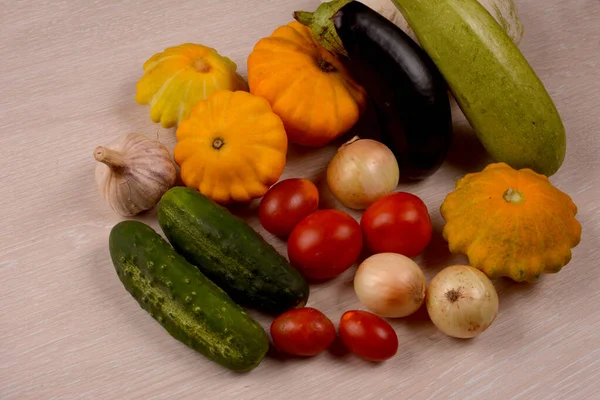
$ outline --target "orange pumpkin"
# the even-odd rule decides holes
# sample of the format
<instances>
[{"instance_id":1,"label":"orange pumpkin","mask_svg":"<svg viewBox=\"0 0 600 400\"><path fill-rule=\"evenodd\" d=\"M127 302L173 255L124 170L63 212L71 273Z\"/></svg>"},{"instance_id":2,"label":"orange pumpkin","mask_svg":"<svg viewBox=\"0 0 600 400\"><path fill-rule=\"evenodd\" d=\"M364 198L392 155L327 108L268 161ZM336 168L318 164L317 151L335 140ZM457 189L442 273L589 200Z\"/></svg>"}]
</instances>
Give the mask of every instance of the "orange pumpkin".
<instances>
[{"instance_id":1,"label":"orange pumpkin","mask_svg":"<svg viewBox=\"0 0 600 400\"><path fill-rule=\"evenodd\" d=\"M212 93L207 100L199 102L192 110L189 118L183 121L179 126L176 133L178 142L174 150L174 157L181 170L181 178L186 186L198 189L201 193L219 203L244 202L263 196L271 185L278 180L284 169L286 161L287 139L281 119L274 113L266 100L246 92L218 90Z\"/></svg>"},{"instance_id":2,"label":"orange pumpkin","mask_svg":"<svg viewBox=\"0 0 600 400\"><path fill-rule=\"evenodd\" d=\"M315 147L322 146L345 133L355 125L365 105L366 91L355 82L341 62L313 39L310 29L297 22L292 22L275 30L271 36L260 40L255 46L248 59L248 80L250 92L268 100L276 114L280 116L284 124L290 142L301 145Z\"/></svg>"}]
</instances>

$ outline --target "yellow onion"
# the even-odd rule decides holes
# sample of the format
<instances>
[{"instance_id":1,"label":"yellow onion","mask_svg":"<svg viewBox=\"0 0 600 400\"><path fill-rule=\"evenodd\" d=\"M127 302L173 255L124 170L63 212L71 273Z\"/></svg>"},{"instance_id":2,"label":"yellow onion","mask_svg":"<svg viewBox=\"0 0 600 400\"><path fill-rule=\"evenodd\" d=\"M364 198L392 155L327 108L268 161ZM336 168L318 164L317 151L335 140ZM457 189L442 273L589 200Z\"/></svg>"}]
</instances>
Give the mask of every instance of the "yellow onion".
<instances>
[{"instance_id":1,"label":"yellow onion","mask_svg":"<svg viewBox=\"0 0 600 400\"><path fill-rule=\"evenodd\" d=\"M369 139L362 139L354 138L340 148L329 164L327 170L327 183L334 197L347 207L354 209L365 209L378 199L393 192L399 182L399 168L395 157L391 150L382 143Z\"/></svg>"},{"instance_id":2,"label":"yellow onion","mask_svg":"<svg viewBox=\"0 0 600 400\"><path fill-rule=\"evenodd\" d=\"M359 266L354 279L354 289L359 300L372 312L383 317L395 318L408 316L418 310L425 299L426 287L426 279L420 267L408 257L394 253L379 253L368 258Z\"/></svg>"},{"instance_id":3,"label":"yellow onion","mask_svg":"<svg viewBox=\"0 0 600 400\"><path fill-rule=\"evenodd\" d=\"M434 277L427 290L426 308L431 319L438 329L450 336L458 338L472 338L482 333L490 326L497 316L499 305L497 293L492 283L486 275L480 271L469 266L456 265L445 268Z\"/></svg>"}]
</instances>

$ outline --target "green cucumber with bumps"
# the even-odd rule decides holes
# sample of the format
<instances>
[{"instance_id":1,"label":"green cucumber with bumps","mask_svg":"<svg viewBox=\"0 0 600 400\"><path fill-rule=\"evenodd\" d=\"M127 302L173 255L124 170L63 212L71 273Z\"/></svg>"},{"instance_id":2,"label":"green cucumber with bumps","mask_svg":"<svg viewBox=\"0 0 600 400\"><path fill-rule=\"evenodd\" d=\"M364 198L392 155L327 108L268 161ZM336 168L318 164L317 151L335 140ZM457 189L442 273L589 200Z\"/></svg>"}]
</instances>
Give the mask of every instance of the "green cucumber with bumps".
<instances>
[{"instance_id":1,"label":"green cucumber with bumps","mask_svg":"<svg viewBox=\"0 0 600 400\"><path fill-rule=\"evenodd\" d=\"M109 238L109 247L112 260L118 276L125 288L149 314L163 326L170 335L222 366L235 371L247 371L257 367L267 353L269 346L268 338L262 326L254 320L221 289L181 256L157 233L149 226L141 222L130 220L119 223L112 228Z\"/></svg>"},{"instance_id":2,"label":"green cucumber with bumps","mask_svg":"<svg viewBox=\"0 0 600 400\"><path fill-rule=\"evenodd\" d=\"M284 256L279 253L243 220L194 189L182 187L173 187L161 199L158 206L158 218L160 226L174 248L192 264L197 266L205 275L226 292L238 303L267 313L277 315L294 308L302 307L306 304L310 287L300 272L292 267Z\"/></svg>"}]
</instances>

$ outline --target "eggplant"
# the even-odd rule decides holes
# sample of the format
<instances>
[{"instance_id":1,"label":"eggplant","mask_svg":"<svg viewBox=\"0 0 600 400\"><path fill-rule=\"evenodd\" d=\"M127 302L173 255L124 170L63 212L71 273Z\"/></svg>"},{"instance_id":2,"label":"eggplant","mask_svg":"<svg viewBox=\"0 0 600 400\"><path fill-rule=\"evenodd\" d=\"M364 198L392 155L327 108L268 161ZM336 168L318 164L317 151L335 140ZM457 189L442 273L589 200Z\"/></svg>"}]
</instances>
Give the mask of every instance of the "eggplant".
<instances>
[{"instance_id":1,"label":"eggplant","mask_svg":"<svg viewBox=\"0 0 600 400\"><path fill-rule=\"evenodd\" d=\"M379 125L379 132L374 132L371 137L387 145L397 157L401 178L412 180L424 179L438 170L447 155L452 139L452 120L447 83L428 54L397 26L374 10L357 1L339 0L328 3L323 3L315 13L297 12L293 15L298 21L310 27L316 40L335 53L344 63L357 82L365 88L374 106Z\"/></svg>"}]
</instances>

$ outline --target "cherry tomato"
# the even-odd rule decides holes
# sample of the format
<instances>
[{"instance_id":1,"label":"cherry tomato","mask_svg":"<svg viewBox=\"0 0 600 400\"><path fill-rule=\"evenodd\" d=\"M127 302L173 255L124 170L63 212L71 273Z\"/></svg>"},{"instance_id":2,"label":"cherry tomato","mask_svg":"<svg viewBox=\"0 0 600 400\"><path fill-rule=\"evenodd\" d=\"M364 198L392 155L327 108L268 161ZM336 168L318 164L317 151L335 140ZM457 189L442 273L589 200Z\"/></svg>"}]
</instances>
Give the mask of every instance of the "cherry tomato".
<instances>
[{"instance_id":1,"label":"cherry tomato","mask_svg":"<svg viewBox=\"0 0 600 400\"><path fill-rule=\"evenodd\" d=\"M271 324L270 331L274 344L279 350L289 354L301 356L314 356L329 348L335 339L336 333L335 327L331 320L321 312L313 308L306 307L306 308L293 309L277 317Z\"/></svg>"},{"instance_id":2,"label":"cherry tomato","mask_svg":"<svg viewBox=\"0 0 600 400\"><path fill-rule=\"evenodd\" d=\"M288 241L288 254L291 264L296 268L306 277L310 279L329 279L341 274L356 262L362 249L362 235L360 226L350 215L338 210L322 210L314 213L305 218L293 229Z\"/></svg>"},{"instance_id":3,"label":"cherry tomato","mask_svg":"<svg viewBox=\"0 0 600 400\"><path fill-rule=\"evenodd\" d=\"M304 218L312 213L318 208L319 200L319 193L317 188L310 180L299 178L292 178L280 182L271 187L261 201L259 209L259 219L263 227L269 232L280 237L287 237L298 223Z\"/></svg>"},{"instance_id":4,"label":"cherry tomato","mask_svg":"<svg viewBox=\"0 0 600 400\"><path fill-rule=\"evenodd\" d=\"M374 253L384 253L388 252L397 253L410 257L414 257L420 254L430 242L432 233L431 220L426 206L422 200L416 196L409 193L399 192L382 197L371 205L364 213L361 220L361 224L367 248Z\"/></svg>"},{"instance_id":5,"label":"cherry tomato","mask_svg":"<svg viewBox=\"0 0 600 400\"><path fill-rule=\"evenodd\" d=\"M353 310L345 312L340 319L339 327L339 333L343 343L351 352L366 360L373 361L383 361L392 357L397 353L398 345L398 340L397 335L392 327L383 319L376 315L366 311Z\"/></svg>"}]
</instances>

